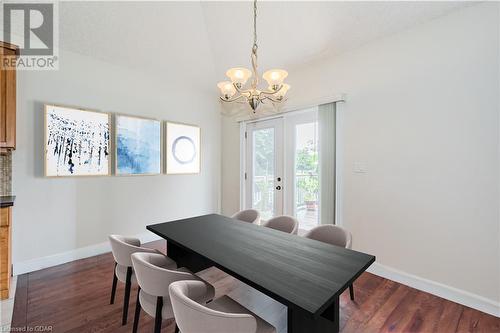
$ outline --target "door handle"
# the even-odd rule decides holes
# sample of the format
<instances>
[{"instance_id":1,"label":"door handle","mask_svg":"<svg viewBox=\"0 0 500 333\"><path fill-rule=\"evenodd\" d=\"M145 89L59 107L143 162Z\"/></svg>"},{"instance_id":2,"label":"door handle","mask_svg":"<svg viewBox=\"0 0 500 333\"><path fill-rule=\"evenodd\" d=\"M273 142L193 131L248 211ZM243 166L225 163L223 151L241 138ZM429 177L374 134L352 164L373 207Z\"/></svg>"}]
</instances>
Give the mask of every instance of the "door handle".
<instances>
[{"instance_id":1,"label":"door handle","mask_svg":"<svg viewBox=\"0 0 500 333\"><path fill-rule=\"evenodd\" d=\"M276 190L281 190L281 186L279 184L277 187L276 185Z\"/></svg>"}]
</instances>

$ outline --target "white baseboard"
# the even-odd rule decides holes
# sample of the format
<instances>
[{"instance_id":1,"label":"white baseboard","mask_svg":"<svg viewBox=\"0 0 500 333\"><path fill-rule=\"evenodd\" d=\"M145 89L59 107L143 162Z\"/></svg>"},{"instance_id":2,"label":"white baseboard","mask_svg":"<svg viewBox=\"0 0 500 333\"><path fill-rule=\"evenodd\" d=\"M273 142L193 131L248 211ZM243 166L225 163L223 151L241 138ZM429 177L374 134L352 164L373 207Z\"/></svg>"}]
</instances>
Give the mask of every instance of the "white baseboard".
<instances>
[{"instance_id":1,"label":"white baseboard","mask_svg":"<svg viewBox=\"0 0 500 333\"><path fill-rule=\"evenodd\" d=\"M19 275L55 266L79 259L82 259L109 252L111 251L109 241L97 244L88 246L65 252L57 254L30 260L13 263L13 275ZM160 237L150 232L147 232L133 236L140 239L142 244L160 239Z\"/></svg>"},{"instance_id":2,"label":"white baseboard","mask_svg":"<svg viewBox=\"0 0 500 333\"><path fill-rule=\"evenodd\" d=\"M462 290L404 272L398 270L378 263L375 263L366 270L371 273L408 286L443 298L466 306L492 315L500 318L500 303L490 299Z\"/></svg>"}]
</instances>

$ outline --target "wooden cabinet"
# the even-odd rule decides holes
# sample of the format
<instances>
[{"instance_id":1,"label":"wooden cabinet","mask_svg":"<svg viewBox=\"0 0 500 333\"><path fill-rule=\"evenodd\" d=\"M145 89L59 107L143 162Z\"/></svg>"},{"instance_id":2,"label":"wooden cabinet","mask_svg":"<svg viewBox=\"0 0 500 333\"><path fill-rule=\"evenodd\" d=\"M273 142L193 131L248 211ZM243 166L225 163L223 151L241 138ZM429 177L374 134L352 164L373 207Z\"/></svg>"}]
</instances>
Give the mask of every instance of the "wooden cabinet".
<instances>
[{"instance_id":1,"label":"wooden cabinet","mask_svg":"<svg viewBox=\"0 0 500 333\"><path fill-rule=\"evenodd\" d=\"M12 213L12 207L7 207L3 208L0 208L0 300L3 300L9 298L9 293L11 274L11 235Z\"/></svg>"},{"instance_id":2,"label":"wooden cabinet","mask_svg":"<svg viewBox=\"0 0 500 333\"><path fill-rule=\"evenodd\" d=\"M0 153L15 149L16 141L16 71L15 66L10 66L13 64L18 52L17 47L8 43L0 42Z\"/></svg>"}]
</instances>

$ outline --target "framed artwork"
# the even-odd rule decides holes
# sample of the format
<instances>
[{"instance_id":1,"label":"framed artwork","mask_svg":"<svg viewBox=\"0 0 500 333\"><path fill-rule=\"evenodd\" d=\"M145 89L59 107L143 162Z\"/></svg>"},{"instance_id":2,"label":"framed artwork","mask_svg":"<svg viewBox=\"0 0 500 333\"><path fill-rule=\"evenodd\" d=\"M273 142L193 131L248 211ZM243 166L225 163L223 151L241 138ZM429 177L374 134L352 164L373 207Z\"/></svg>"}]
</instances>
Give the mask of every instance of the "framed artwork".
<instances>
[{"instance_id":1,"label":"framed artwork","mask_svg":"<svg viewBox=\"0 0 500 333\"><path fill-rule=\"evenodd\" d=\"M45 145L44 149L45 163L45 176L49 177L68 176L103 176L110 175L110 114L76 108L53 105L45 105Z\"/></svg>"},{"instance_id":2,"label":"framed artwork","mask_svg":"<svg viewBox=\"0 0 500 333\"><path fill-rule=\"evenodd\" d=\"M166 122L166 174L192 174L200 172L201 157L200 148L201 142L200 131L200 127L191 125L170 122Z\"/></svg>"},{"instance_id":3,"label":"framed artwork","mask_svg":"<svg viewBox=\"0 0 500 333\"><path fill-rule=\"evenodd\" d=\"M161 121L153 119L121 115L116 115L115 120L115 142L116 150L115 161L116 167L115 171L116 175L156 175L162 173L161 144Z\"/></svg>"}]
</instances>

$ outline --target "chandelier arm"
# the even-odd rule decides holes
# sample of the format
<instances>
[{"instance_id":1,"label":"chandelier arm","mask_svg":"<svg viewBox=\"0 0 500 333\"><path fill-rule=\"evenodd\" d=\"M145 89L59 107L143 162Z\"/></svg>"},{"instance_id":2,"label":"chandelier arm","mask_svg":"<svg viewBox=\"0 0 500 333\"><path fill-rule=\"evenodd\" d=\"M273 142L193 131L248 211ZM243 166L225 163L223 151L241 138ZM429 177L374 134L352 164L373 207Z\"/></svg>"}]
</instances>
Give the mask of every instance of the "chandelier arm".
<instances>
[{"instance_id":1,"label":"chandelier arm","mask_svg":"<svg viewBox=\"0 0 500 333\"><path fill-rule=\"evenodd\" d=\"M276 114L281 112L278 108L279 105L282 105L281 101L275 101L269 98L265 98L270 101L270 104L274 107L265 109L265 112L271 114Z\"/></svg>"},{"instance_id":2,"label":"chandelier arm","mask_svg":"<svg viewBox=\"0 0 500 333\"><path fill-rule=\"evenodd\" d=\"M261 98L262 101L268 99L266 100L270 100L273 103L281 103L286 101L288 99L284 98L278 99L273 98L273 96L272 95L268 95Z\"/></svg>"},{"instance_id":3,"label":"chandelier arm","mask_svg":"<svg viewBox=\"0 0 500 333\"><path fill-rule=\"evenodd\" d=\"M220 96L220 99L224 102L234 102L246 96L242 95L239 95L239 96L228 99L226 99Z\"/></svg>"},{"instance_id":4,"label":"chandelier arm","mask_svg":"<svg viewBox=\"0 0 500 333\"><path fill-rule=\"evenodd\" d=\"M279 89L278 89L274 91L267 90L265 91L261 91L259 95L260 98L260 95L270 95L270 96L274 95L280 91L283 87L283 83L282 85L280 85Z\"/></svg>"},{"instance_id":5,"label":"chandelier arm","mask_svg":"<svg viewBox=\"0 0 500 333\"><path fill-rule=\"evenodd\" d=\"M268 100L272 102L274 101L270 98L266 96L262 97L259 98L262 104L267 104L266 101Z\"/></svg>"},{"instance_id":6,"label":"chandelier arm","mask_svg":"<svg viewBox=\"0 0 500 333\"><path fill-rule=\"evenodd\" d=\"M251 95L252 89L245 89L247 90L239 88L237 84L235 83L233 83L233 85L237 92L241 94L242 95L246 94L250 95L245 97L249 97Z\"/></svg>"}]
</instances>

